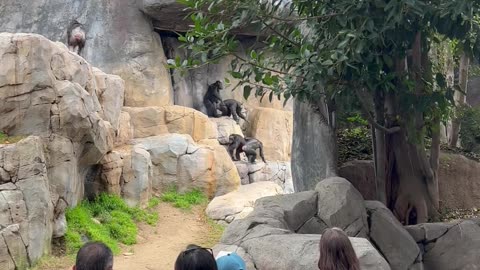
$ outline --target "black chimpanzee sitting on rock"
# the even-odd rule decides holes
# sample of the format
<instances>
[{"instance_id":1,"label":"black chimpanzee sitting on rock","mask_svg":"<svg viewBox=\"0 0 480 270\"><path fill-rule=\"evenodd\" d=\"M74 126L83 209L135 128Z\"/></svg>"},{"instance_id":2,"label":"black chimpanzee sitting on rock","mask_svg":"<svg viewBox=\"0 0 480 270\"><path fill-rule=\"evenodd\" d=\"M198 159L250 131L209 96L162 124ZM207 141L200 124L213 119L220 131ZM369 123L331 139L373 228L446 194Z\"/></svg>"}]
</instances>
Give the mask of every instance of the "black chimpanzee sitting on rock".
<instances>
[{"instance_id":1,"label":"black chimpanzee sitting on rock","mask_svg":"<svg viewBox=\"0 0 480 270\"><path fill-rule=\"evenodd\" d=\"M233 99L227 99L220 103L219 108L219 110L222 112L222 116L233 116L233 118L238 124L239 122L239 117L248 122L248 121L245 116L242 112L242 104L239 102Z\"/></svg>"},{"instance_id":2,"label":"black chimpanzee sitting on rock","mask_svg":"<svg viewBox=\"0 0 480 270\"><path fill-rule=\"evenodd\" d=\"M235 134L230 134L228 143L223 144L228 146L228 152L233 161L240 161L240 155L243 151L245 153L250 163L254 163L257 155L256 150L259 149L260 156L263 162L267 163L265 160L263 153L263 146L262 142L257 139L251 137L247 137L243 138L241 135ZM235 151L235 157L233 156Z\"/></svg>"},{"instance_id":3,"label":"black chimpanzee sitting on rock","mask_svg":"<svg viewBox=\"0 0 480 270\"><path fill-rule=\"evenodd\" d=\"M222 114L218 112L219 106L219 105L222 101L219 91L223 89L222 84L220 81L216 81L216 82L208 86L208 89L204 97L203 101L207 111L207 115L210 117L218 117L222 116Z\"/></svg>"}]
</instances>

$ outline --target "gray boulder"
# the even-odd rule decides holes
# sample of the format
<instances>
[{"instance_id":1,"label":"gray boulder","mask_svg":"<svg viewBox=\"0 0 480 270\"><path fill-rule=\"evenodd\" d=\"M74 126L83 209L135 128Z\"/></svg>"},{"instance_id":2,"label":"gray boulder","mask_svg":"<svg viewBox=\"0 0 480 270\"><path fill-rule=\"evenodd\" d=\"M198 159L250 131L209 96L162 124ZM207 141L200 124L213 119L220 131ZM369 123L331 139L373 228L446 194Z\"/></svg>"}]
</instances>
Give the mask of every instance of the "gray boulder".
<instances>
[{"instance_id":1,"label":"gray boulder","mask_svg":"<svg viewBox=\"0 0 480 270\"><path fill-rule=\"evenodd\" d=\"M317 217L317 192L312 191L268 197L256 201L254 211L245 218L233 221L226 229L219 245L239 247L246 252L240 256L252 261L255 268L247 269L268 270L273 269L282 270L303 269L301 270L318 269L317 264L319 256L319 248L320 234L294 234L295 229L302 229L310 222ZM361 264L362 269L390 269L389 265L373 246L366 239L358 238L350 238Z\"/></svg>"},{"instance_id":2,"label":"gray boulder","mask_svg":"<svg viewBox=\"0 0 480 270\"><path fill-rule=\"evenodd\" d=\"M464 221L448 229L445 234L438 238L431 249L424 254L423 260L425 269L445 270L460 269L470 270L479 269L480 265L480 258L479 254L480 246L480 228L474 221Z\"/></svg>"},{"instance_id":3,"label":"gray boulder","mask_svg":"<svg viewBox=\"0 0 480 270\"><path fill-rule=\"evenodd\" d=\"M408 233L400 223L393 215L390 210L386 208L383 204L377 201L367 201L366 204L367 209L371 226L370 229L370 240L379 250L383 254L393 270L410 269L414 264L418 262L417 259L421 259L421 255L420 250L412 236Z\"/></svg>"},{"instance_id":4,"label":"gray boulder","mask_svg":"<svg viewBox=\"0 0 480 270\"><path fill-rule=\"evenodd\" d=\"M309 220L316 215L317 211L317 192L313 191L307 191L298 193L279 196L274 196L260 199L256 203L256 207L267 209L276 206L280 207L283 211L283 218L291 231L296 232Z\"/></svg>"},{"instance_id":5,"label":"gray boulder","mask_svg":"<svg viewBox=\"0 0 480 270\"><path fill-rule=\"evenodd\" d=\"M349 236L356 237L362 237L366 238L368 234L368 230L367 215L364 201L362 196L353 186L353 185L343 178L335 177L323 180L319 183L317 185L315 189L318 193L318 217L325 222L328 227L338 227L343 229Z\"/></svg>"},{"instance_id":6,"label":"gray boulder","mask_svg":"<svg viewBox=\"0 0 480 270\"><path fill-rule=\"evenodd\" d=\"M278 269L279 270L318 270L319 247L320 235L300 234L285 234L281 235L267 235L257 238L248 237L241 245L252 258L255 265L258 270ZM365 239L359 238L350 238L361 264L362 269L374 270L375 269L390 269L388 264L369 242Z\"/></svg>"}]
</instances>

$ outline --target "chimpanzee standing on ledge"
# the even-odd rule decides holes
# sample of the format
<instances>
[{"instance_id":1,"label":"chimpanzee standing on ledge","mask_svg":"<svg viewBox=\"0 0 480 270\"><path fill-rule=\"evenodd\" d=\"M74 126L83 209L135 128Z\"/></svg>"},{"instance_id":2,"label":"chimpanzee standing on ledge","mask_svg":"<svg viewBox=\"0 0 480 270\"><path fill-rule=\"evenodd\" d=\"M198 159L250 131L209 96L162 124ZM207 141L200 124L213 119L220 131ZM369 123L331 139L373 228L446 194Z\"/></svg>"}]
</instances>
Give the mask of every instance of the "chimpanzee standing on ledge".
<instances>
[{"instance_id":1,"label":"chimpanzee standing on ledge","mask_svg":"<svg viewBox=\"0 0 480 270\"><path fill-rule=\"evenodd\" d=\"M263 144L257 139L248 137L244 138L240 135L236 134L231 134L229 137L229 141L223 145L228 145L228 152L233 161L240 161L240 155L243 151L245 153L250 163L255 163L256 155L257 157L256 149L259 149L260 155L263 161L263 162L267 163L265 160L263 153ZM234 155L234 150L235 152L235 158Z\"/></svg>"},{"instance_id":2,"label":"chimpanzee standing on ledge","mask_svg":"<svg viewBox=\"0 0 480 270\"><path fill-rule=\"evenodd\" d=\"M219 104L219 110L222 112L222 116L233 116L234 120L238 123L239 123L239 117L248 122L248 121L245 116L242 112L242 107L241 103L233 99L228 99Z\"/></svg>"},{"instance_id":3,"label":"chimpanzee standing on ledge","mask_svg":"<svg viewBox=\"0 0 480 270\"><path fill-rule=\"evenodd\" d=\"M82 24L75 20L74 19L67 30L67 43L69 50L79 55L83 49L85 45L86 39L86 34Z\"/></svg>"},{"instance_id":4,"label":"chimpanzee standing on ledge","mask_svg":"<svg viewBox=\"0 0 480 270\"><path fill-rule=\"evenodd\" d=\"M219 106L219 105L222 101L219 91L222 89L222 84L220 81L216 81L216 82L208 86L208 89L204 97L204 104L207 110L207 115L210 117L218 117L222 116L222 114L218 112Z\"/></svg>"}]
</instances>

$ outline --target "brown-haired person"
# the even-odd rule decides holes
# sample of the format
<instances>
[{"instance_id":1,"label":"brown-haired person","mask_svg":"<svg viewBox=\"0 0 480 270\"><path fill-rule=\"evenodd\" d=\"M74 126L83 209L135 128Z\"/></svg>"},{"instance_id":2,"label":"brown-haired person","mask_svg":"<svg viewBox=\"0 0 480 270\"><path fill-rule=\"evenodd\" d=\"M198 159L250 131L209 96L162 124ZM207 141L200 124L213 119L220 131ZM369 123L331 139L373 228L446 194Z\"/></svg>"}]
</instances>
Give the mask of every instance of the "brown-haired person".
<instances>
[{"instance_id":1,"label":"brown-haired person","mask_svg":"<svg viewBox=\"0 0 480 270\"><path fill-rule=\"evenodd\" d=\"M320 257L318 263L318 268L321 270L360 270L360 266L359 261L356 255L352 245L348 237L344 231L339 228L330 228L325 230L321 237L320 244Z\"/></svg>"},{"instance_id":2,"label":"brown-haired person","mask_svg":"<svg viewBox=\"0 0 480 270\"><path fill-rule=\"evenodd\" d=\"M113 254L111 250L104 244L100 242L89 242L80 248L77 254L75 266L73 266L73 270L112 270L113 266Z\"/></svg>"}]
</instances>

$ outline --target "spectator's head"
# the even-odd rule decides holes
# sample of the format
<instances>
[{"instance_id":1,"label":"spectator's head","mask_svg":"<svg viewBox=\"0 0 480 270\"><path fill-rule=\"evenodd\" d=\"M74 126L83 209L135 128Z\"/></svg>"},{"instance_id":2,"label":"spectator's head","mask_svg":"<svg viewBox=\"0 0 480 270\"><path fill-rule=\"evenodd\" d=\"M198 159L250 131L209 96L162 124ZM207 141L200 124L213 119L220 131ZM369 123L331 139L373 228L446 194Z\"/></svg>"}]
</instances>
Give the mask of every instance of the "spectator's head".
<instances>
[{"instance_id":1,"label":"spectator's head","mask_svg":"<svg viewBox=\"0 0 480 270\"><path fill-rule=\"evenodd\" d=\"M81 247L77 254L75 266L74 265L73 270L112 270L113 266L113 254L111 250L105 244L98 242L90 242Z\"/></svg>"},{"instance_id":2,"label":"spectator's head","mask_svg":"<svg viewBox=\"0 0 480 270\"><path fill-rule=\"evenodd\" d=\"M318 268L321 270L360 270L359 262L352 245L348 237L344 231L338 228L330 228L325 230L321 237L320 244L320 256L318 264Z\"/></svg>"},{"instance_id":3,"label":"spectator's head","mask_svg":"<svg viewBox=\"0 0 480 270\"><path fill-rule=\"evenodd\" d=\"M230 254L220 257L217 260L217 264L218 270L246 270L246 266L245 263L241 257L235 253L230 253Z\"/></svg>"},{"instance_id":4,"label":"spectator's head","mask_svg":"<svg viewBox=\"0 0 480 270\"><path fill-rule=\"evenodd\" d=\"M179 254L175 263L175 270L217 270L217 265L211 249L204 248L196 245L188 245L186 249Z\"/></svg>"}]
</instances>

